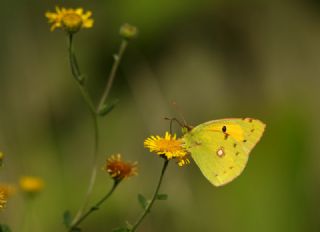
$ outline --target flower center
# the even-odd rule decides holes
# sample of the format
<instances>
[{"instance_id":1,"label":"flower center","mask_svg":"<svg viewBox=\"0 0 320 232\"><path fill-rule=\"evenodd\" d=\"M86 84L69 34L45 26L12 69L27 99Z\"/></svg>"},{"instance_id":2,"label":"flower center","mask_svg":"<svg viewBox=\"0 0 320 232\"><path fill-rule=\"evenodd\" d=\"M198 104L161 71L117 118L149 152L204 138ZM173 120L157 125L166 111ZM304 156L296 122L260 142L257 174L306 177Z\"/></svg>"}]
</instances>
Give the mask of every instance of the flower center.
<instances>
[{"instance_id":1,"label":"flower center","mask_svg":"<svg viewBox=\"0 0 320 232\"><path fill-rule=\"evenodd\" d=\"M181 146L181 142L178 140L168 140L163 139L155 141L155 143L159 150L166 152L169 152L173 153L182 149Z\"/></svg>"},{"instance_id":2,"label":"flower center","mask_svg":"<svg viewBox=\"0 0 320 232\"><path fill-rule=\"evenodd\" d=\"M73 13L68 13L64 15L61 20L63 27L65 30L71 33L75 33L76 32L81 28L83 21L80 15Z\"/></svg>"}]
</instances>

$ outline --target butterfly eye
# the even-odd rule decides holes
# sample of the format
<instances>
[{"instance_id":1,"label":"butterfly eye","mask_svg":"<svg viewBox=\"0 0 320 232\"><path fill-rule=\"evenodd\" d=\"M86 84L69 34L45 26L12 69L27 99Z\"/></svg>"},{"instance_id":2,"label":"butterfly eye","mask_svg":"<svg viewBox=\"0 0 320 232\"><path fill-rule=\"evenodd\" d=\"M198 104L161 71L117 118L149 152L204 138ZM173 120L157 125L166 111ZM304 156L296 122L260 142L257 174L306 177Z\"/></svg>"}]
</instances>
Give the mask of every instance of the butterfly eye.
<instances>
[{"instance_id":1,"label":"butterfly eye","mask_svg":"<svg viewBox=\"0 0 320 232\"><path fill-rule=\"evenodd\" d=\"M226 126L223 126L222 128L222 132L225 133L227 129Z\"/></svg>"}]
</instances>

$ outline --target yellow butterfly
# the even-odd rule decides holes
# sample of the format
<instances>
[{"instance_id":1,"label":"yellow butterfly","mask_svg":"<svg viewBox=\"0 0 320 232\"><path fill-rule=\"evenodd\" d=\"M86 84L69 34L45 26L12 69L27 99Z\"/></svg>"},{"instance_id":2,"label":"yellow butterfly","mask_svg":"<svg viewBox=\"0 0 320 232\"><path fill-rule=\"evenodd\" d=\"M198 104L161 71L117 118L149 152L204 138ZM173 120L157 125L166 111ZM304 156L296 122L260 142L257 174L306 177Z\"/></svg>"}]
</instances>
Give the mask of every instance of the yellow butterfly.
<instances>
[{"instance_id":1,"label":"yellow butterfly","mask_svg":"<svg viewBox=\"0 0 320 232\"><path fill-rule=\"evenodd\" d=\"M204 175L214 186L221 186L227 184L241 174L245 167L250 153L253 148L260 139L265 129L265 124L256 119L248 118L230 118L211 121L201 124L193 128L188 128L188 131L184 134L182 139L186 150L190 153L193 159Z\"/></svg>"}]
</instances>

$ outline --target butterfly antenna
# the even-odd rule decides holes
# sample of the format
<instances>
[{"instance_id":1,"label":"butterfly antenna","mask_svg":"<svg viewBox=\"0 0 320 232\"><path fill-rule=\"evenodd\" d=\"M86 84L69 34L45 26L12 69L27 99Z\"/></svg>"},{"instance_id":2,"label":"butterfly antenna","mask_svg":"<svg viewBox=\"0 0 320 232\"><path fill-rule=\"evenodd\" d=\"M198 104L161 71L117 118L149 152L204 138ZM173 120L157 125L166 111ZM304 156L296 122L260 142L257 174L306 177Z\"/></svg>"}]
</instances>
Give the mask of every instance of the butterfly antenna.
<instances>
[{"instance_id":1,"label":"butterfly antenna","mask_svg":"<svg viewBox=\"0 0 320 232\"><path fill-rule=\"evenodd\" d=\"M178 123L181 127L185 127L186 126L177 119L178 118L172 118L166 117L163 119L168 120L170 120L170 132L172 135L172 126L173 122L174 122Z\"/></svg>"},{"instance_id":2,"label":"butterfly antenna","mask_svg":"<svg viewBox=\"0 0 320 232\"><path fill-rule=\"evenodd\" d=\"M178 114L181 119L182 119L183 123L183 127L186 127L187 125L187 123L184 117L183 116L182 112L178 106L178 104L174 101L172 101L172 103L173 107ZM176 121L178 120L176 119L175 119ZM180 125L182 124L180 123L179 123Z\"/></svg>"}]
</instances>

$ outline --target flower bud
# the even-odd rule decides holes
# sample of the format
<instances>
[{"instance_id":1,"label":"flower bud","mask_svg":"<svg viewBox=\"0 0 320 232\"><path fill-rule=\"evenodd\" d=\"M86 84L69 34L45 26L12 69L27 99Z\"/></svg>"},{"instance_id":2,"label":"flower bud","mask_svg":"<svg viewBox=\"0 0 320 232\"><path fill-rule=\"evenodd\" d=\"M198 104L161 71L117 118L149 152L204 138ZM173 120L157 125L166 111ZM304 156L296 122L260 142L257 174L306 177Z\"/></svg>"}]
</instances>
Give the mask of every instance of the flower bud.
<instances>
[{"instance_id":1,"label":"flower bud","mask_svg":"<svg viewBox=\"0 0 320 232\"><path fill-rule=\"evenodd\" d=\"M126 23L122 25L120 29L120 35L124 38L128 40L132 39L136 37L138 33L138 31L137 27L131 25L127 23Z\"/></svg>"}]
</instances>

